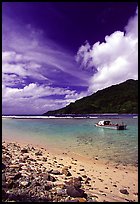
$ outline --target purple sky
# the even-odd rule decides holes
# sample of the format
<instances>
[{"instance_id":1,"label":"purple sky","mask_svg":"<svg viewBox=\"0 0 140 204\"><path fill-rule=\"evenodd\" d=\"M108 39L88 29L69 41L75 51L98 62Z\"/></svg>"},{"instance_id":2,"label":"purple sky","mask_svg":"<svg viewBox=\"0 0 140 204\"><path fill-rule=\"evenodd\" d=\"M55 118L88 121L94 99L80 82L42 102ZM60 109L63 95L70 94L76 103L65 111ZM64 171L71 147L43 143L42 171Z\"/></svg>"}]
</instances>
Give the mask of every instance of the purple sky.
<instances>
[{"instance_id":1,"label":"purple sky","mask_svg":"<svg viewBox=\"0 0 140 204\"><path fill-rule=\"evenodd\" d=\"M59 2L3 2L2 5L2 114L42 114L50 110L54 110L65 106L78 99L91 94L110 85L120 83L128 79L138 79L138 50L137 46L138 42L138 10L136 2L115 2L109 3L81 2L77 3Z\"/></svg>"}]
</instances>

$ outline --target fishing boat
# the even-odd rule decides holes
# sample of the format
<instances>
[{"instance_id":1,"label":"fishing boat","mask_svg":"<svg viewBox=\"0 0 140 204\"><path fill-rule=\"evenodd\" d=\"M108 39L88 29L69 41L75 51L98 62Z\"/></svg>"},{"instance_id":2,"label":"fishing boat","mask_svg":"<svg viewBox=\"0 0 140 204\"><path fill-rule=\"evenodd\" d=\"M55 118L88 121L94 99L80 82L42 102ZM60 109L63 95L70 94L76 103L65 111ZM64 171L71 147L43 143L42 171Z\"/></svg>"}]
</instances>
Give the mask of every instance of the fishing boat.
<instances>
[{"instance_id":1,"label":"fishing boat","mask_svg":"<svg viewBox=\"0 0 140 204\"><path fill-rule=\"evenodd\" d=\"M110 120L101 120L103 121L99 121L98 123L95 123L95 126L105 128L107 128L119 130L126 130L126 126L128 126L122 122L121 124L115 123L117 124L113 124Z\"/></svg>"}]
</instances>

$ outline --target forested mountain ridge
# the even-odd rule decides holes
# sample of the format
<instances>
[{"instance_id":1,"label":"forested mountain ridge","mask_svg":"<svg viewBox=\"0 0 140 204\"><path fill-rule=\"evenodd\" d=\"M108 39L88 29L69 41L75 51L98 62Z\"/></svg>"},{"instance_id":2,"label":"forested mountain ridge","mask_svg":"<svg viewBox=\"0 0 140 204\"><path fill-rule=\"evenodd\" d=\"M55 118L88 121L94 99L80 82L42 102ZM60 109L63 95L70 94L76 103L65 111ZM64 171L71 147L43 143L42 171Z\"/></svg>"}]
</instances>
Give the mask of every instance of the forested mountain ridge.
<instances>
[{"instance_id":1,"label":"forested mountain ridge","mask_svg":"<svg viewBox=\"0 0 140 204\"><path fill-rule=\"evenodd\" d=\"M51 111L49 111L43 114L44 115L65 114L85 114L106 113L138 113L138 80L129 79L129 80L119 84L110 86L110 87L100 90L95 93L91 95L75 101L74 103L71 103L67 106L63 108L57 110Z\"/></svg>"}]
</instances>

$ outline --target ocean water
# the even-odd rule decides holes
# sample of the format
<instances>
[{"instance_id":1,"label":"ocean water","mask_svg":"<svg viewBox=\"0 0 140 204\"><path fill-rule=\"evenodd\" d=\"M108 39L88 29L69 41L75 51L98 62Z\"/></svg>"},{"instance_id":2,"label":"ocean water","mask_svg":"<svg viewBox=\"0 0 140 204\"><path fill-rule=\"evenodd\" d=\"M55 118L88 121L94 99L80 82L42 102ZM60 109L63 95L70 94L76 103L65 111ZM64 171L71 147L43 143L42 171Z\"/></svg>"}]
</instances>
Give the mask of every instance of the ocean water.
<instances>
[{"instance_id":1,"label":"ocean water","mask_svg":"<svg viewBox=\"0 0 140 204\"><path fill-rule=\"evenodd\" d=\"M58 148L64 151L68 151L85 156L91 159L97 157L101 160L115 162L125 164L138 165L138 118L131 115L116 115L100 115L90 118L52 118L35 118L6 119L8 118L2 120L2 140L9 139L12 141L19 140L27 142L32 142L32 144L38 144L44 146L48 145L53 148ZM110 119L114 123L121 123L122 121L127 124L127 130L116 130L100 128L93 125L100 120Z\"/></svg>"}]
</instances>

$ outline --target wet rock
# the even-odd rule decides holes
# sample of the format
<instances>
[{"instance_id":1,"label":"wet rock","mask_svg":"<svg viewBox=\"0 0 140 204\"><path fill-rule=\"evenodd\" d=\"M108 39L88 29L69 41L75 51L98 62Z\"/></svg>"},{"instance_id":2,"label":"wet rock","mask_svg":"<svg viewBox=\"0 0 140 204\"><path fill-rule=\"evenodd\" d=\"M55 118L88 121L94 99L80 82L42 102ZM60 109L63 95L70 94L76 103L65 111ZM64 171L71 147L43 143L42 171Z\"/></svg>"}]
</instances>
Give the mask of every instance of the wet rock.
<instances>
[{"instance_id":1,"label":"wet rock","mask_svg":"<svg viewBox=\"0 0 140 204\"><path fill-rule=\"evenodd\" d=\"M52 169L50 169L46 172L50 173L54 170Z\"/></svg>"},{"instance_id":2,"label":"wet rock","mask_svg":"<svg viewBox=\"0 0 140 204\"><path fill-rule=\"evenodd\" d=\"M49 181L55 182L56 181L55 177L54 177L50 175L49 176Z\"/></svg>"},{"instance_id":3,"label":"wet rock","mask_svg":"<svg viewBox=\"0 0 140 204\"><path fill-rule=\"evenodd\" d=\"M21 153L28 153L28 149L26 148L22 148L21 151Z\"/></svg>"},{"instance_id":4,"label":"wet rock","mask_svg":"<svg viewBox=\"0 0 140 204\"><path fill-rule=\"evenodd\" d=\"M41 184L37 181L32 184L35 186L41 186Z\"/></svg>"},{"instance_id":5,"label":"wet rock","mask_svg":"<svg viewBox=\"0 0 140 204\"><path fill-rule=\"evenodd\" d=\"M92 179L88 177L87 177L85 181L85 184L89 184L89 181Z\"/></svg>"},{"instance_id":6,"label":"wet rock","mask_svg":"<svg viewBox=\"0 0 140 204\"><path fill-rule=\"evenodd\" d=\"M52 170L50 173L52 174L59 175L61 174L59 170Z\"/></svg>"},{"instance_id":7,"label":"wet rock","mask_svg":"<svg viewBox=\"0 0 140 204\"><path fill-rule=\"evenodd\" d=\"M5 173L2 173L2 187L6 187L6 178Z\"/></svg>"},{"instance_id":8,"label":"wet rock","mask_svg":"<svg viewBox=\"0 0 140 204\"><path fill-rule=\"evenodd\" d=\"M29 157L29 155L24 155L23 158L24 163Z\"/></svg>"},{"instance_id":9,"label":"wet rock","mask_svg":"<svg viewBox=\"0 0 140 204\"><path fill-rule=\"evenodd\" d=\"M6 166L3 162L2 165L2 170L6 169Z\"/></svg>"},{"instance_id":10,"label":"wet rock","mask_svg":"<svg viewBox=\"0 0 140 204\"><path fill-rule=\"evenodd\" d=\"M67 196L68 194L67 195L67 190L65 189L58 189L57 191L57 195L60 196Z\"/></svg>"},{"instance_id":11,"label":"wet rock","mask_svg":"<svg viewBox=\"0 0 140 204\"><path fill-rule=\"evenodd\" d=\"M11 189L17 186L17 185L13 180L9 180L7 186L8 189Z\"/></svg>"},{"instance_id":12,"label":"wet rock","mask_svg":"<svg viewBox=\"0 0 140 204\"><path fill-rule=\"evenodd\" d=\"M45 180L55 182L56 181L55 177L54 177L47 173L43 173L40 175L44 178L42 179L47 179Z\"/></svg>"},{"instance_id":13,"label":"wet rock","mask_svg":"<svg viewBox=\"0 0 140 204\"><path fill-rule=\"evenodd\" d=\"M138 196L138 192L134 192L133 194L137 196Z\"/></svg>"},{"instance_id":14,"label":"wet rock","mask_svg":"<svg viewBox=\"0 0 140 204\"><path fill-rule=\"evenodd\" d=\"M18 173L14 175L13 179L16 180L17 180L22 176L20 172L18 172Z\"/></svg>"},{"instance_id":15,"label":"wet rock","mask_svg":"<svg viewBox=\"0 0 140 204\"><path fill-rule=\"evenodd\" d=\"M69 166L64 166L62 169L62 174L66 174L69 168L67 167Z\"/></svg>"},{"instance_id":16,"label":"wet rock","mask_svg":"<svg viewBox=\"0 0 140 204\"><path fill-rule=\"evenodd\" d=\"M43 156L42 161L47 162L48 158L47 160L47 157L44 157Z\"/></svg>"},{"instance_id":17,"label":"wet rock","mask_svg":"<svg viewBox=\"0 0 140 204\"><path fill-rule=\"evenodd\" d=\"M36 154L34 155L38 156L42 156L42 151L40 150L34 153Z\"/></svg>"},{"instance_id":18,"label":"wet rock","mask_svg":"<svg viewBox=\"0 0 140 204\"><path fill-rule=\"evenodd\" d=\"M72 174L68 171L66 171L65 174L67 176L72 176Z\"/></svg>"},{"instance_id":19,"label":"wet rock","mask_svg":"<svg viewBox=\"0 0 140 204\"><path fill-rule=\"evenodd\" d=\"M79 176L77 178L79 181L83 181L83 178L80 176Z\"/></svg>"},{"instance_id":20,"label":"wet rock","mask_svg":"<svg viewBox=\"0 0 140 204\"><path fill-rule=\"evenodd\" d=\"M82 175L83 178L87 178L87 175Z\"/></svg>"},{"instance_id":21,"label":"wet rock","mask_svg":"<svg viewBox=\"0 0 140 204\"><path fill-rule=\"evenodd\" d=\"M71 178L68 182L66 182L67 187L69 185L74 185L72 186L76 187L80 188L81 186L81 177L76 178L75 177Z\"/></svg>"},{"instance_id":22,"label":"wet rock","mask_svg":"<svg viewBox=\"0 0 140 204\"><path fill-rule=\"evenodd\" d=\"M11 160L11 157L9 155L5 154L2 156L2 161L6 163L7 164L9 164Z\"/></svg>"},{"instance_id":23,"label":"wet rock","mask_svg":"<svg viewBox=\"0 0 140 204\"><path fill-rule=\"evenodd\" d=\"M47 191L51 189L52 189L52 185L48 183L47 183L44 188L46 189L44 190L48 190Z\"/></svg>"},{"instance_id":24,"label":"wet rock","mask_svg":"<svg viewBox=\"0 0 140 204\"><path fill-rule=\"evenodd\" d=\"M123 195L124 194L128 195L130 193L126 190L128 189L120 189L120 191Z\"/></svg>"},{"instance_id":25,"label":"wet rock","mask_svg":"<svg viewBox=\"0 0 140 204\"><path fill-rule=\"evenodd\" d=\"M86 195L84 192L84 190L77 188L76 187L72 185L73 186L68 186L67 189L67 194L70 195L70 196L75 198L76 197L85 197Z\"/></svg>"},{"instance_id":26,"label":"wet rock","mask_svg":"<svg viewBox=\"0 0 140 204\"><path fill-rule=\"evenodd\" d=\"M65 202L79 202L79 200L78 199L74 199L72 200L68 200Z\"/></svg>"},{"instance_id":27,"label":"wet rock","mask_svg":"<svg viewBox=\"0 0 140 204\"><path fill-rule=\"evenodd\" d=\"M86 169L82 168L80 169L78 170L80 171L84 171Z\"/></svg>"}]
</instances>

